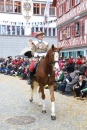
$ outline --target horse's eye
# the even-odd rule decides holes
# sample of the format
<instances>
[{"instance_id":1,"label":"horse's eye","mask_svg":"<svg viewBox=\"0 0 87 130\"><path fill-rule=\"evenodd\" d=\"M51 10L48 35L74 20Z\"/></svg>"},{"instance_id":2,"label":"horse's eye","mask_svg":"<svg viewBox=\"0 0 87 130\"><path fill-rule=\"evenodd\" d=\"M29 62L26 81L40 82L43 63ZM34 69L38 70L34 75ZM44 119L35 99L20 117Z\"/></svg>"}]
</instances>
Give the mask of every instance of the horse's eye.
<instances>
[{"instance_id":1,"label":"horse's eye","mask_svg":"<svg viewBox=\"0 0 87 130\"><path fill-rule=\"evenodd\" d=\"M54 56L54 54L51 55Z\"/></svg>"}]
</instances>

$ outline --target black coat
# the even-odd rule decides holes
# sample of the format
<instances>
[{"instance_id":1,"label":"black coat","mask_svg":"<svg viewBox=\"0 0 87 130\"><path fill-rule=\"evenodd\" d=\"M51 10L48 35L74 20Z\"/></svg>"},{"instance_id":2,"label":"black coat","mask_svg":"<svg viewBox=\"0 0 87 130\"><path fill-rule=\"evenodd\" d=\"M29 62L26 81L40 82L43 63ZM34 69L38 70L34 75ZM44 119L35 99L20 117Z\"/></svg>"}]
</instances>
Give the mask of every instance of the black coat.
<instances>
[{"instance_id":1,"label":"black coat","mask_svg":"<svg viewBox=\"0 0 87 130\"><path fill-rule=\"evenodd\" d=\"M84 81L83 79L81 87L78 81L77 86L79 86L80 91L81 90L85 87L86 83L85 79Z\"/></svg>"},{"instance_id":2,"label":"black coat","mask_svg":"<svg viewBox=\"0 0 87 130\"><path fill-rule=\"evenodd\" d=\"M66 68L67 72L72 73L70 72L74 72L74 64L73 63L71 64L67 64Z\"/></svg>"}]
</instances>

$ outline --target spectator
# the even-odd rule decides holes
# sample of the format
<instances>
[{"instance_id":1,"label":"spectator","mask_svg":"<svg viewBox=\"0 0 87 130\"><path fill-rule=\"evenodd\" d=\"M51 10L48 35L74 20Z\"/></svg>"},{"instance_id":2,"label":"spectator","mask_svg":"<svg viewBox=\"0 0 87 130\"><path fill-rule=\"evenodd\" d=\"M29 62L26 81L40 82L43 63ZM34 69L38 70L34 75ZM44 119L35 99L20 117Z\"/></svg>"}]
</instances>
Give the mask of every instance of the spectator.
<instances>
[{"instance_id":1,"label":"spectator","mask_svg":"<svg viewBox=\"0 0 87 130\"><path fill-rule=\"evenodd\" d=\"M74 88L76 94L76 98L79 99L80 99L80 91L85 88L86 82L84 79L84 77L85 76L81 75L79 76L79 80L77 84Z\"/></svg>"}]
</instances>

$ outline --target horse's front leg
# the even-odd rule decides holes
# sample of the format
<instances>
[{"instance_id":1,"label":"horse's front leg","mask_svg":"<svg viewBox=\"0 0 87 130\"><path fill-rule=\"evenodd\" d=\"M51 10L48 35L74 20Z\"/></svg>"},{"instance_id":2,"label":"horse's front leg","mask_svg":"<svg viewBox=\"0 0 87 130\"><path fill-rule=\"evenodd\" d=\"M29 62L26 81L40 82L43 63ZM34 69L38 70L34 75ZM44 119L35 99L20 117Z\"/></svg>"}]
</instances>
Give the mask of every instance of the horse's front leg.
<instances>
[{"instance_id":1,"label":"horse's front leg","mask_svg":"<svg viewBox=\"0 0 87 130\"><path fill-rule=\"evenodd\" d=\"M40 89L42 94L42 104L43 108L42 109L42 113L46 113L46 109L45 98L44 90L44 86L40 85Z\"/></svg>"},{"instance_id":2,"label":"horse's front leg","mask_svg":"<svg viewBox=\"0 0 87 130\"><path fill-rule=\"evenodd\" d=\"M51 118L52 120L56 120L55 111L55 105L54 101L55 103L54 92L54 84L52 84L52 86L51 84L49 88L50 90L51 102L51 109L52 113L51 114Z\"/></svg>"},{"instance_id":3,"label":"horse's front leg","mask_svg":"<svg viewBox=\"0 0 87 130\"><path fill-rule=\"evenodd\" d=\"M41 90L39 85L39 91L38 89L39 97L39 107L43 106L42 105L42 95Z\"/></svg>"},{"instance_id":4,"label":"horse's front leg","mask_svg":"<svg viewBox=\"0 0 87 130\"><path fill-rule=\"evenodd\" d=\"M33 85L31 85L33 84L29 85L29 99L31 103L33 100Z\"/></svg>"}]
</instances>

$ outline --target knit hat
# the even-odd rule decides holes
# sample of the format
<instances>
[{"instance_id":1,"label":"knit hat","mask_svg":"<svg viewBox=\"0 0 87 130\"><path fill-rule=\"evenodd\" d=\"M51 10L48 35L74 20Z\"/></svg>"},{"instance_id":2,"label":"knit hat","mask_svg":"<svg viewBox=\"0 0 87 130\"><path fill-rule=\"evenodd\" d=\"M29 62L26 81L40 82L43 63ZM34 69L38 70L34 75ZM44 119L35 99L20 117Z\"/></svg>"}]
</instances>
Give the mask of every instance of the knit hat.
<instances>
[{"instance_id":1,"label":"knit hat","mask_svg":"<svg viewBox=\"0 0 87 130\"><path fill-rule=\"evenodd\" d=\"M77 65L81 65L82 63L81 59L80 61L79 59L76 63Z\"/></svg>"},{"instance_id":2,"label":"knit hat","mask_svg":"<svg viewBox=\"0 0 87 130\"><path fill-rule=\"evenodd\" d=\"M72 58L71 60L70 58L68 61L69 64L72 64L73 62Z\"/></svg>"}]
</instances>

